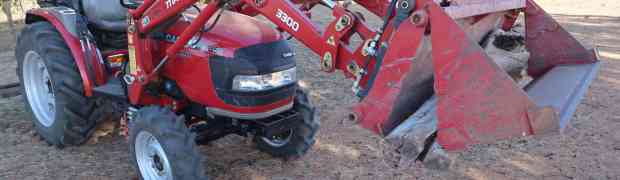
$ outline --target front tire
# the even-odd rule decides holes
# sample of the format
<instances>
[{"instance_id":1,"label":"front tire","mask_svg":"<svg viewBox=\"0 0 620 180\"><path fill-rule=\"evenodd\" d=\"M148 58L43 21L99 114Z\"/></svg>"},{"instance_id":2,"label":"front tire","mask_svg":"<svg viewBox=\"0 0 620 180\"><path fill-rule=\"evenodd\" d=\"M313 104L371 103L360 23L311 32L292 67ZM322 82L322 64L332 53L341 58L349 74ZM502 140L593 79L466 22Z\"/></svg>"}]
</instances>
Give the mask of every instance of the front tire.
<instances>
[{"instance_id":1,"label":"front tire","mask_svg":"<svg viewBox=\"0 0 620 180\"><path fill-rule=\"evenodd\" d=\"M15 52L18 66L16 71L22 85L21 90L27 110L31 113L34 125L38 133L42 137L50 144L60 147L67 145L79 145L86 141L93 131L97 122L103 118L105 113L102 109L97 107L94 99L85 96L81 77L70 50L54 26L48 22L36 22L26 26L19 37Z\"/></svg>"},{"instance_id":2,"label":"front tire","mask_svg":"<svg viewBox=\"0 0 620 180\"><path fill-rule=\"evenodd\" d=\"M129 129L130 152L131 152L135 168L139 173L142 180L202 180L207 179L204 171L205 169L201 162L202 158L195 144L195 135L191 133L185 124L183 116L178 116L168 109L155 106L149 106L139 110L135 119L130 122Z\"/></svg>"},{"instance_id":3,"label":"front tire","mask_svg":"<svg viewBox=\"0 0 620 180\"><path fill-rule=\"evenodd\" d=\"M318 113L315 106L311 102L307 94L303 90L297 89L293 107L299 114L298 118L301 118L298 124L293 128L279 135L272 137L255 136L254 140L258 149L263 152L265 152L275 157L287 159L294 159L302 156L315 144L315 137L320 125Z\"/></svg>"}]
</instances>

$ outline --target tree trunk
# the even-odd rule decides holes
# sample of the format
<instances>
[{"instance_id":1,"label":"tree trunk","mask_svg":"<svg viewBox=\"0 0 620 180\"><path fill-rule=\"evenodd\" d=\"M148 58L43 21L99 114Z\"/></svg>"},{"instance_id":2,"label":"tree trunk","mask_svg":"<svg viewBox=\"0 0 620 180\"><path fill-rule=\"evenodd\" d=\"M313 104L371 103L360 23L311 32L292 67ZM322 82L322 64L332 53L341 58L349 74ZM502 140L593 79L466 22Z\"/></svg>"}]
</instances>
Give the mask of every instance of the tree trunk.
<instances>
[{"instance_id":1,"label":"tree trunk","mask_svg":"<svg viewBox=\"0 0 620 180\"><path fill-rule=\"evenodd\" d=\"M8 21L8 23L11 33L14 38L16 38L16 31L13 22L13 18L11 8L12 10L12 0L2 0L2 5L1 3L2 9L2 10L6 16Z\"/></svg>"}]
</instances>

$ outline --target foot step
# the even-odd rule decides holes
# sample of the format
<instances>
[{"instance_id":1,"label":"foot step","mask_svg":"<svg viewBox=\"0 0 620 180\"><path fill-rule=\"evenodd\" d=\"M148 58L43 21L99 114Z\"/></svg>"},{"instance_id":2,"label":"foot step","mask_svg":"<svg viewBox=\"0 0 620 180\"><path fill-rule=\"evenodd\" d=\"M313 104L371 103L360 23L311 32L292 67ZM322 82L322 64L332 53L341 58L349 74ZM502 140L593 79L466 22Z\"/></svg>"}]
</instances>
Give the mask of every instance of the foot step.
<instances>
[{"instance_id":1,"label":"foot step","mask_svg":"<svg viewBox=\"0 0 620 180\"><path fill-rule=\"evenodd\" d=\"M93 88L93 91L95 95L99 95L108 97L113 98L117 100L126 100L128 99L125 88L124 89L123 85L120 80L119 80L115 78L110 78L106 84Z\"/></svg>"}]
</instances>

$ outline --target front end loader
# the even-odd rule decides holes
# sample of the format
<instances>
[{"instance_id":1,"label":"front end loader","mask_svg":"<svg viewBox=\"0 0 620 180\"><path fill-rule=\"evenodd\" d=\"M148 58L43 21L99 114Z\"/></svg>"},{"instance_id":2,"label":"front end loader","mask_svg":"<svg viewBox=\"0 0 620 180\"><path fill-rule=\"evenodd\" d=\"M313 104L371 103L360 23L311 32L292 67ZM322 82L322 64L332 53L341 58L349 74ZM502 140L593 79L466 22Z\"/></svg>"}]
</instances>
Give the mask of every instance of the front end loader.
<instances>
[{"instance_id":1,"label":"front end loader","mask_svg":"<svg viewBox=\"0 0 620 180\"><path fill-rule=\"evenodd\" d=\"M434 6L429 9L430 40L432 63L427 68L433 68L433 95L417 108L414 114L393 121L398 122L397 128L388 132L388 138L397 143L406 143L418 150L417 159L422 160L428 155L434 158L442 156L443 150L452 151L460 150L472 144L487 143L518 136L537 135L560 131L567 126L581 100L599 70L600 64L597 51L586 49L532 0L526 1L497 1L493 3L480 4L455 1L462 4L449 7ZM501 63L481 47L489 34L488 27L493 31L497 28L501 29L522 28L524 35L522 42L527 54L523 73L531 79L525 81L516 79L507 72L506 65ZM406 97L409 92L400 90L399 97ZM515 25L520 15L524 19ZM495 17L504 20L498 22L493 17L495 12ZM492 12L483 17L478 14ZM417 76L411 73L405 76ZM490 26L486 23L496 23ZM426 154L430 152L440 154Z\"/></svg>"},{"instance_id":2,"label":"front end loader","mask_svg":"<svg viewBox=\"0 0 620 180\"><path fill-rule=\"evenodd\" d=\"M199 4L197 0L126 0L112 1L78 0L41 0L45 7L27 11L26 26L20 35L16 50L18 70L27 109L31 111L37 132L49 143L57 146L78 145L87 140L99 121L108 116L119 117L122 131L128 138L133 163L143 179L207 179L196 145L205 144L230 134L253 137L257 148L271 155L288 159L300 157L313 146L319 125L318 111L305 91L297 85L295 55L286 40L294 38L321 57L317 60L324 72L340 72L353 81L352 93L360 98L348 117L363 127L386 138L415 160L445 165L445 152L461 150L472 144L489 143L513 137L557 132L567 126L576 108L598 71L600 64L595 50L587 50L532 0L359 0L340 2L328 0L212 0L206 5ZM333 20L322 30L311 19L311 9L318 5L331 9ZM377 30L367 24L365 14L383 18ZM347 7L354 3L364 7L369 13L356 12ZM261 14L277 28L259 19ZM361 38L359 45L353 38L354 34Z\"/></svg>"}]
</instances>

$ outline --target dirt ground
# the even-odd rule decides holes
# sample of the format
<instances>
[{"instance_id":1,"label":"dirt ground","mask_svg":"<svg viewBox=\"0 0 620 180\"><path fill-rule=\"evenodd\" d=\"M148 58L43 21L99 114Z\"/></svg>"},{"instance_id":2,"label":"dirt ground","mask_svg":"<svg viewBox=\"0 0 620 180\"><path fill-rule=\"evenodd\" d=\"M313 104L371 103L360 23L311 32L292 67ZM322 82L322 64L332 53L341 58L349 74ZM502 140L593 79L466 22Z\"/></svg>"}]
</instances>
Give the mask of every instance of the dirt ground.
<instances>
[{"instance_id":1,"label":"dirt ground","mask_svg":"<svg viewBox=\"0 0 620 180\"><path fill-rule=\"evenodd\" d=\"M298 54L298 66L300 70L301 83L309 88L314 101L321 110L321 128L316 145L302 159L286 162L273 158L252 148L252 143L240 137L230 136L201 148L207 158L208 174L213 179L254 179L258 180L325 179L535 179L620 179L620 102L620 52L620 4L614 0L589 0L587 4L580 0L539 0L541 5L549 10L559 22L588 47L599 47L603 62L602 69L574 116L570 127L562 134L536 138L529 137L509 140L487 145L478 145L463 152L450 154L457 160L449 171L439 171L410 167L396 167L383 151L383 139L343 120L344 113L355 100L350 91L351 82L336 74L327 74L319 71L318 57L298 43L293 42ZM128 149L123 138L113 133L107 135L98 133L97 142L92 141L82 146L59 149L49 146L36 136L23 106L22 96L0 99L0 180L41 179L136 179L136 174L129 161ZM14 43L5 22L0 18L0 84L15 81L13 49ZM324 24L328 17L318 17L317 21ZM317 9L314 14L326 14L324 9Z\"/></svg>"}]
</instances>

